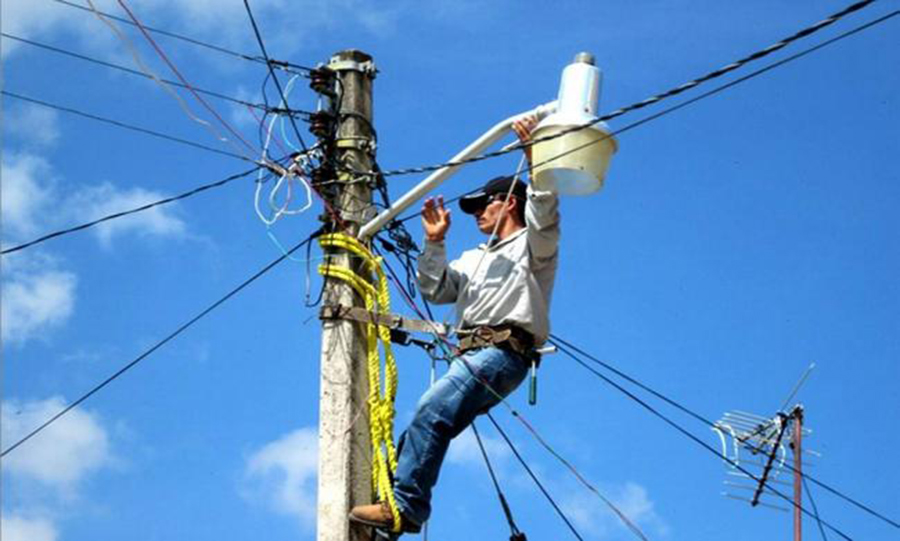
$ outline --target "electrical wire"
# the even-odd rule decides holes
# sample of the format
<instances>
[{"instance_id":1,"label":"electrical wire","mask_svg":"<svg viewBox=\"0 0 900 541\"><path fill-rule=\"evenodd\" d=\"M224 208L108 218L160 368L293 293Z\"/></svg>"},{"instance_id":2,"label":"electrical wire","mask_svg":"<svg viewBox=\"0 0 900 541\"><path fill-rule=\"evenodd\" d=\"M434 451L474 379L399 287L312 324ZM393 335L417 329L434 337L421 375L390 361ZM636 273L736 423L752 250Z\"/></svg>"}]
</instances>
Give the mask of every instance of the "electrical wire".
<instances>
[{"instance_id":1,"label":"electrical wire","mask_svg":"<svg viewBox=\"0 0 900 541\"><path fill-rule=\"evenodd\" d=\"M102 66L134 75L153 80L153 76L138 70L64 49L4 32L0 32L0 36L52 52L82 60ZM265 106L257 103L253 103L226 95L213 91L203 89L195 86L194 88L197 92L251 108L265 110ZM180 82L163 78L159 78L163 83L182 88L188 88ZM303 114L310 114L305 111L297 111Z\"/></svg>"},{"instance_id":2,"label":"electrical wire","mask_svg":"<svg viewBox=\"0 0 900 541\"><path fill-rule=\"evenodd\" d=\"M460 160L426 166L384 171L384 176L397 176L435 171L447 167L453 167L497 157L547 141L552 140L606 121L677 95L708 81L718 78L749 63L763 58L797 40L808 36L832 24L847 15L870 5L876 0L863 0L852 5L839 12L772 45L679 86L621 108L585 123L568 128L551 135L532 139L528 142L514 145L495 151ZM775 63L768 67L723 86L713 92L706 93L702 97L689 100L680 106L650 117L645 122L663 115L756 76L852 34L889 19L899 12L892 13L825 42L802 53ZM593 144L610 136L605 136L588 144ZM624 129L613 133L621 133Z\"/></svg>"},{"instance_id":3,"label":"electrical wire","mask_svg":"<svg viewBox=\"0 0 900 541\"><path fill-rule=\"evenodd\" d=\"M513 453L516 458L523 467L529 476L563 521L576 538L583 541L583 538L575 528L571 521L565 514L537 477L499 424L489 411L486 415Z\"/></svg>"},{"instance_id":4,"label":"electrical wire","mask_svg":"<svg viewBox=\"0 0 900 541\"><path fill-rule=\"evenodd\" d=\"M821 520L817 506L808 485L807 481L805 477L801 477L804 489L811 503L817 524L819 530L823 541L827 541L827 536Z\"/></svg>"},{"instance_id":5,"label":"electrical wire","mask_svg":"<svg viewBox=\"0 0 900 541\"><path fill-rule=\"evenodd\" d=\"M716 427L715 423L692 410L614 367L555 334L551 333L550 338L554 341L562 344L579 354L666 403L711 428ZM858 508L900 530L900 523L887 517L868 506L832 487L804 472L798 472L790 464L786 463L782 466L799 475Z\"/></svg>"},{"instance_id":6,"label":"electrical wire","mask_svg":"<svg viewBox=\"0 0 900 541\"><path fill-rule=\"evenodd\" d=\"M206 102L185 78L161 48L127 5L124 0L116 0L125 11L135 24L145 38L164 62L177 77L200 104L230 133L249 149L251 153L255 153L256 149L246 141L246 139L239 133L213 108ZM90 4L92 0L87 0Z\"/></svg>"},{"instance_id":7,"label":"electrical wire","mask_svg":"<svg viewBox=\"0 0 900 541\"><path fill-rule=\"evenodd\" d=\"M254 32L256 38L270 73L276 85L283 103L288 104L279 80L274 72L273 66L271 62L251 9L248 0L244 0L244 4ZM305 152L307 149L299 130L294 120L292 115L288 115L289 119L300 144Z\"/></svg>"},{"instance_id":8,"label":"electrical wire","mask_svg":"<svg viewBox=\"0 0 900 541\"><path fill-rule=\"evenodd\" d=\"M579 482L583 486L592 493L611 510L628 529L637 537L643 541L649 541L641 529L613 502L599 491L577 468L550 445L519 411L514 408L504 396L499 393L473 369L463 356L454 354L448 341L434 328L433 332L438 346L442 348L447 357L460 361L472 376L474 380L481 385L497 399L497 403L504 406L526 429L538 443L542 447L568 470ZM395 282L408 305L424 320L424 317L410 296ZM383 265L389 268L389 264L384 260ZM397 274L391 271L392 276Z\"/></svg>"},{"instance_id":9,"label":"electrical wire","mask_svg":"<svg viewBox=\"0 0 900 541\"><path fill-rule=\"evenodd\" d=\"M1 90L0 94L12 98L28 102L37 105L112 125L122 128L142 133L156 137L218 154L227 156L248 162L255 163L255 161L242 155L219 149L214 148L206 145L131 124L97 115L68 107L51 103L5 90Z\"/></svg>"},{"instance_id":10,"label":"electrical wire","mask_svg":"<svg viewBox=\"0 0 900 541\"><path fill-rule=\"evenodd\" d=\"M511 540L519 539L524 539L524 536L516 524L507 500L501 488L483 443L475 422L471 424L472 430L488 471L506 519L511 531Z\"/></svg>"},{"instance_id":11,"label":"electrical wire","mask_svg":"<svg viewBox=\"0 0 900 541\"><path fill-rule=\"evenodd\" d=\"M225 137L210 123L196 115L184 99L168 85L162 82L159 76L143 62L141 55L132 40L112 21L100 14L92 0L85 0L96 17L113 32L118 39L124 44L135 63L142 71L151 78L168 94L174 99L185 114L193 121L199 124L209 131L219 142L232 144L240 155L241 149Z\"/></svg>"},{"instance_id":12,"label":"electrical wire","mask_svg":"<svg viewBox=\"0 0 900 541\"><path fill-rule=\"evenodd\" d=\"M55 414L43 423L0 453L0 457L4 457L39 433L112 382L190 327L205 316L220 306L287 258L291 254L314 239L321 231L316 231L304 240L298 243L285 253L268 264L182 325L108 377Z\"/></svg>"},{"instance_id":13,"label":"electrical wire","mask_svg":"<svg viewBox=\"0 0 900 541\"><path fill-rule=\"evenodd\" d=\"M190 37L165 30L144 25L145 29L150 32L176 39L198 46L229 55L238 58L259 63L266 63L266 60L260 57L242 53L217 45L201 41ZM294 69L306 72L312 71L313 68L281 61L275 61L276 64L283 69ZM112 20L134 26L137 26L130 20L107 12L99 11L100 14ZM56 3L88 12L92 11L91 9L79 4L66 0L52 0Z\"/></svg>"},{"instance_id":14,"label":"electrical wire","mask_svg":"<svg viewBox=\"0 0 900 541\"><path fill-rule=\"evenodd\" d=\"M58 237L84 230L105 222L151 209L163 205L188 198L194 195L223 186L237 179L245 177L257 171L258 167L232 175L226 178L210 183L199 186L181 194L166 198L131 209L110 214L100 218L75 226L53 232L27 242L0 251L0 255L5 255L19 251Z\"/></svg>"}]
</instances>

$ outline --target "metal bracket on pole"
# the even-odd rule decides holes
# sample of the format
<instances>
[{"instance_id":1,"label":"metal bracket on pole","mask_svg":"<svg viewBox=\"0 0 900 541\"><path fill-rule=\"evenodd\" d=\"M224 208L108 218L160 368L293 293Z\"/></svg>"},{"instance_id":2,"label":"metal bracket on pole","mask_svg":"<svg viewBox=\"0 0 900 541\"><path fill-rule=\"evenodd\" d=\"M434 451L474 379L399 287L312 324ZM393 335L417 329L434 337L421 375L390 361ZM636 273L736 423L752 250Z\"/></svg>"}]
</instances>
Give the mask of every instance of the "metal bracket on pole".
<instances>
[{"instance_id":1,"label":"metal bracket on pole","mask_svg":"<svg viewBox=\"0 0 900 541\"><path fill-rule=\"evenodd\" d=\"M325 305L321 307L319 317L324 320L339 319L355 321L365 323L370 323L387 327L391 329L399 329L409 331L443 335L448 335L447 325L435 322L404 317L396 314L371 312L362 307L339 305Z\"/></svg>"},{"instance_id":2,"label":"metal bracket on pole","mask_svg":"<svg viewBox=\"0 0 900 541\"><path fill-rule=\"evenodd\" d=\"M336 60L338 59L332 59L329 63L327 67L332 70L337 71L358 71L367 75L374 76L377 72L375 65L371 60L362 62L346 59Z\"/></svg>"}]
</instances>

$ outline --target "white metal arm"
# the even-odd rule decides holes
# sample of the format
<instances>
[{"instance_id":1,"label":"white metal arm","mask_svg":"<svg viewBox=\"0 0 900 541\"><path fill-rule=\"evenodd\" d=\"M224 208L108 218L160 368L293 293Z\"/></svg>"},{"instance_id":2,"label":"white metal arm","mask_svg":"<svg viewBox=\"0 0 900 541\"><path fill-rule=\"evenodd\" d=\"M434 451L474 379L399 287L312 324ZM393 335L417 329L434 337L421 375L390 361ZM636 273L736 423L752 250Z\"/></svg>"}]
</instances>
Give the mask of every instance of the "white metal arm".
<instances>
[{"instance_id":1,"label":"white metal arm","mask_svg":"<svg viewBox=\"0 0 900 541\"><path fill-rule=\"evenodd\" d=\"M456 172L463 164L439 168L395 202L391 207L383 211L362 227L358 235L359 239L365 239L373 235L399 214L411 206L442 183ZM496 124L450 160L452 162L460 162L477 155L492 145L510 130L514 122L530 115L536 115L540 120L556 110L558 102L554 100L530 110L510 117Z\"/></svg>"}]
</instances>

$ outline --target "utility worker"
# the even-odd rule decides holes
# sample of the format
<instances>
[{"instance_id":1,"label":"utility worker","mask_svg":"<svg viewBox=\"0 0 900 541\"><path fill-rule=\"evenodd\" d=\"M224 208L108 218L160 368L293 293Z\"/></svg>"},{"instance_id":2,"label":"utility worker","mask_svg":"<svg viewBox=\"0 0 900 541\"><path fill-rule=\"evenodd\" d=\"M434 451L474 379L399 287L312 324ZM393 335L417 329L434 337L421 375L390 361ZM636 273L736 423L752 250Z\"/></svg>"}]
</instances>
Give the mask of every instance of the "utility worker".
<instances>
[{"instance_id":1,"label":"utility worker","mask_svg":"<svg viewBox=\"0 0 900 541\"><path fill-rule=\"evenodd\" d=\"M444 240L451 224L450 210L445 208L442 196L427 199L421 212L426 244L418 262L418 281L423 297L436 304L456 303L459 342L458 351L447 372L422 396L413 420L403 436L394 479L394 495L401 514L401 527L404 532L418 532L431 513L431 493L450 442L474 421L477 415L485 413L518 387L528 373L536 347L544 343L549 335L548 311L558 260L559 218L557 196L551 192L536 190L513 177L503 176L488 181L480 191L460 199L460 210L475 217L480 232L489 235L488 243L463 253L460 258L447 264ZM349 515L351 521L389 530L394 526L389 503L382 502L354 507ZM537 120L529 117L512 126L522 142L528 140ZM525 151L530 161L530 147Z\"/></svg>"}]
</instances>

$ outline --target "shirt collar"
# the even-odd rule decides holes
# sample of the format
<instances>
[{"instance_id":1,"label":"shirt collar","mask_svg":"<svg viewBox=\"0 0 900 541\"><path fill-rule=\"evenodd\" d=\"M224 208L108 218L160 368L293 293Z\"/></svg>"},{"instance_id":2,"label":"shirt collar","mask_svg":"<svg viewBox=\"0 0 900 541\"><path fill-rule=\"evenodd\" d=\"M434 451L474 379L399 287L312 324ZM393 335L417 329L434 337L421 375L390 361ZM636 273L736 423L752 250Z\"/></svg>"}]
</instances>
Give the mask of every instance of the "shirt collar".
<instances>
[{"instance_id":1,"label":"shirt collar","mask_svg":"<svg viewBox=\"0 0 900 541\"><path fill-rule=\"evenodd\" d=\"M526 227L522 227L522 228L502 240L494 239L494 242L489 245L488 243L481 243L478 249L492 251L497 249L504 245L509 243L520 236L526 233Z\"/></svg>"}]
</instances>

